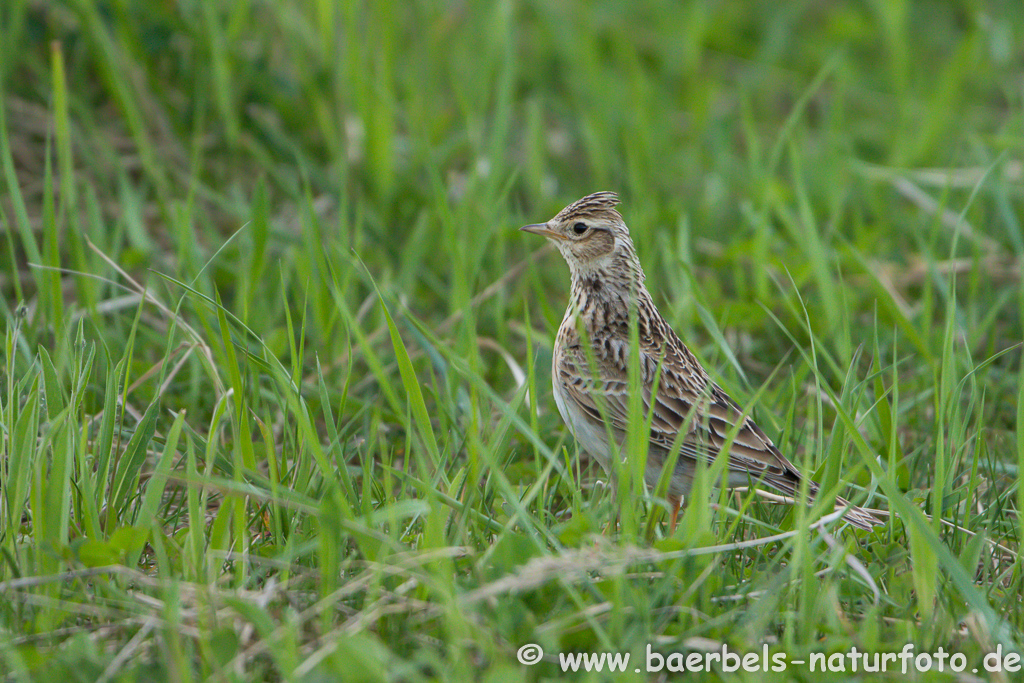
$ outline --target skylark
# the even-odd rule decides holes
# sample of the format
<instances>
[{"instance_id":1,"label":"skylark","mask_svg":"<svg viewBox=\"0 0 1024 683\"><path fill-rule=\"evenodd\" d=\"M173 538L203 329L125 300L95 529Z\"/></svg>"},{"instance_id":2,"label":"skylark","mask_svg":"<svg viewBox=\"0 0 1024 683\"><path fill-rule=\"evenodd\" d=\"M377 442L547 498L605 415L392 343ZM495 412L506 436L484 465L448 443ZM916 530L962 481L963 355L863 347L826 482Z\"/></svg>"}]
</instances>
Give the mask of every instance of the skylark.
<instances>
[{"instance_id":1,"label":"skylark","mask_svg":"<svg viewBox=\"0 0 1024 683\"><path fill-rule=\"evenodd\" d=\"M651 422L645 481L654 487L679 435L678 455L667 493L671 505L670 528L674 532L680 504L692 485L698 460L712 463L732 432L736 432L728 451L727 482L730 487L762 483L794 499L804 477L763 432L711 378L657 310L644 284L645 276L624 221L614 207L619 203L616 193L598 191L571 204L546 223L523 226L521 230L546 237L555 244L570 267L571 297L554 346L552 371L554 395L559 412L582 446L608 470L615 453L620 453L626 439L629 401L630 309L635 306L643 409ZM837 496L836 509L846 508L845 519L854 526L866 530L881 522L866 511ZM812 498L819 490L819 484L807 481ZM609 445L609 430L617 444Z\"/></svg>"}]
</instances>

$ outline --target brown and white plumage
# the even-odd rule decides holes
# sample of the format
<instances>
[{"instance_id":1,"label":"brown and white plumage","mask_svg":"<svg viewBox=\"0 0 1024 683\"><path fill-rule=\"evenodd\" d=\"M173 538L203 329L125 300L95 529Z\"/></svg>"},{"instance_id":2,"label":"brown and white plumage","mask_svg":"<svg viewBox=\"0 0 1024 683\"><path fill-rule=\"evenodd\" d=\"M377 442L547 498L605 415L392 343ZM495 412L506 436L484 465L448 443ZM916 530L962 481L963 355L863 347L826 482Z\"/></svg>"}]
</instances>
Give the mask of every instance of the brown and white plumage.
<instances>
[{"instance_id":1,"label":"brown and white plumage","mask_svg":"<svg viewBox=\"0 0 1024 683\"><path fill-rule=\"evenodd\" d=\"M789 496L795 496L803 476L762 431L710 378L702 366L661 316L644 284L645 277L622 216L614 208L619 202L614 192L596 192L569 205L547 223L524 226L522 230L547 237L555 244L569 265L571 276L571 299L556 338L552 371L554 395L560 413L581 444L607 470L626 439L628 416L629 318L631 306L635 307L639 342L639 363L644 416L650 415L651 425L645 480L654 487L679 435L679 453L667 492L673 505L671 525L674 530L680 499L690 491L697 461L713 462L732 432L736 431L728 452L728 483L731 487L759 481ZM847 508L845 519L858 528L868 529L881 522L867 512L837 497L836 508ZM810 495L818 493L818 484L808 481ZM609 428L617 443L613 448L608 441ZM657 376L657 393L651 394Z\"/></svg>"}]
</instances>

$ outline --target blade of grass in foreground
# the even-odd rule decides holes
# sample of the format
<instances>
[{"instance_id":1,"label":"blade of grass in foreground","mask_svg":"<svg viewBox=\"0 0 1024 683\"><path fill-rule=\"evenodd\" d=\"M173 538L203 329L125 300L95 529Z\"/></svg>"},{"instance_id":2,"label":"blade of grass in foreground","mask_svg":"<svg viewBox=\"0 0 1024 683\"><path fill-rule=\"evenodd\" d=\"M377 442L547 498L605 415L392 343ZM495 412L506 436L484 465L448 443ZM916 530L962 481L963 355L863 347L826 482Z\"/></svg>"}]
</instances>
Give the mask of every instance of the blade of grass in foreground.
<instances>
[{"instance_id":1,"label":"blade of grass in foreground","mask_svg":"<svg viewBox=\"0 0 1024 683\"><path fill-rule=\"evenodd\" d=\"M432 471L436 471L440 464L441 459L431 422L420 385L407 350L398 330L382 297L378 293L380 302L382 306L396 356L403 385L406 392L421 441L432 461Z\"/></svg>"}]
</instances>

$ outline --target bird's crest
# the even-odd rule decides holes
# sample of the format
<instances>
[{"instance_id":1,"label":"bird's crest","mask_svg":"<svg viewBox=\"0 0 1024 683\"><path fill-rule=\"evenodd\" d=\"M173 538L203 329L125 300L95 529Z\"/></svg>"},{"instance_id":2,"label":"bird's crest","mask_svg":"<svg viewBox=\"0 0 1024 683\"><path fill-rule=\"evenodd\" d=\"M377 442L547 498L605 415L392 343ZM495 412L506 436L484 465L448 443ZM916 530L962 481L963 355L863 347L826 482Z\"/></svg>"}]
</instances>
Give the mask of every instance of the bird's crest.
<instances>
[{"instance_id":1,"label":"bird's crest","mask_svg":"<svg viewBox=\"0 0 1024 683\"><path fill-rule=\"evenodd\" d=\"M621 217L614 207L620 203L617 193L607 191L602 191L591 194L580 199L566 207L555 216L554 221L559 222L568 222L575 219L596 218L613 218L622 221Z\"/></svg>"}]
</instances>

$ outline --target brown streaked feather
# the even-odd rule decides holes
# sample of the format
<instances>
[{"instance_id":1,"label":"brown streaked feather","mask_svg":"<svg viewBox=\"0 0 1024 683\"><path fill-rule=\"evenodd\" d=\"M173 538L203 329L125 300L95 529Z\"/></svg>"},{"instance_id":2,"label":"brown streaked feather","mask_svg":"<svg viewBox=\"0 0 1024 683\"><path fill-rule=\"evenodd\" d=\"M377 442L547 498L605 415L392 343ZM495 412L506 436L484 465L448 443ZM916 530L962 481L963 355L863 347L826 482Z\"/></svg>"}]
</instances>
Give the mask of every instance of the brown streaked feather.
<instances>
[{"instance_id":1,"label":"brown streaked feather","mask_svg":"<svg viewBox=\"0 0 1024 683\"><path fill-rule=\"evenodd\" d=\"M661 369L670 380L661 379L658 396L651 397L651 383L644 377L643 412L652 421L649 441L650 457L663 459L671 452L676 435L686 425L688 431L681 444L676 469L691 481L694 462L701 460L710 465L721 451L730 432L742 416L742 410L716 385L711 383L713 402L702 401L708 414L702 423L700 416L687 420L697 398L694 394L684 394L690 383L677 379L671 369ZM623 445L628 427L628 388L627 369L616 364L599 363L600 383L582 378L575 363L563 358L558 372L566 396L598 426L608 423L619 446ZM732 485L742 485L746 480L763 482L790 498L797 498L801 480L799 472L755 423L747 417L733 439L729 452L728 468ZM836 507L850 507L846 514L847 521L860 529L868 529L879 523L877 519L837 496ZM807 489L812 498L819 492L819 485L809 480ZM688 491L680 491L672 487L670 493L683 496Z\"/></svg>"},{"instance_id":2,"label":"brown streaked feather","mask_svg":"<svg viewBox=\"0 0 1024 683\"><path fill-rule=\"evenodd\" d=\"M715 402L695 391L690 381L684 381L673 369L663 365L658 395L651 396L652 377L642 377L644 392L642 400L645 415L651 418L650 446L669 452L677 435L684 427L688 430L683 442L685 450L709 463L713 461L741 413L734 405ZM596 420L601 421L601 404L614 434L621 443L628 427L628 370L624 365L596 356L601 383L588 381L580 370L580 359L571 360L564 355L559 362L559 372L564 390L579 408ZM794 469L751 421L746 420L734 439L730 454L730 469L738 474L751 471L772 473L782 476L787 470ZM690 419L690 413L699 401L707 411L709 404L714 411L705 420L702 412ZM725 396L716 385L710 384L712 396ZM641 350L641 356L650 355Z\"/></svg>"}]
</instances>

